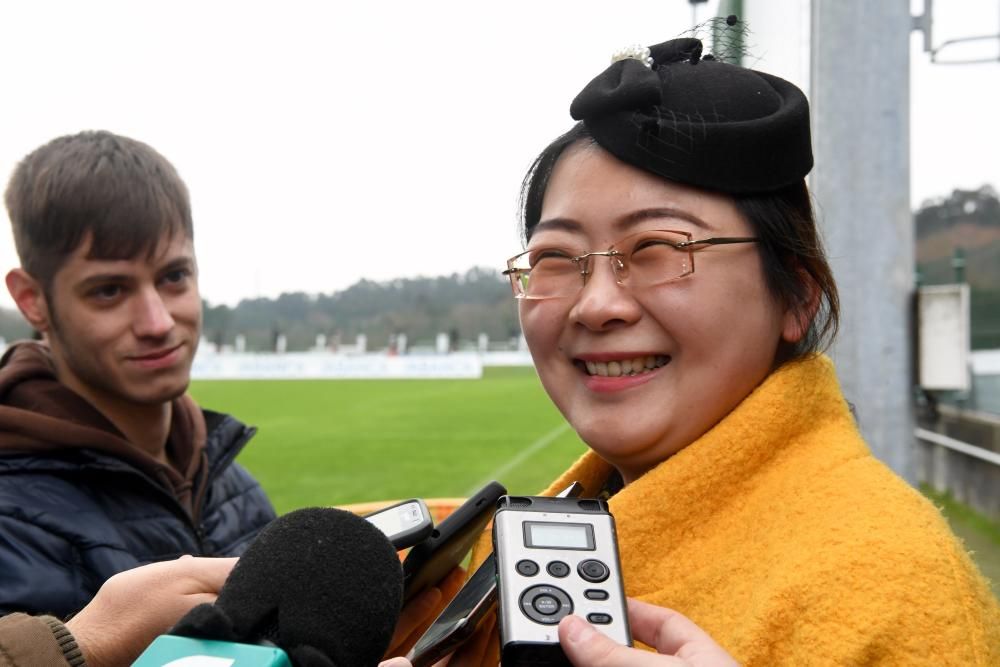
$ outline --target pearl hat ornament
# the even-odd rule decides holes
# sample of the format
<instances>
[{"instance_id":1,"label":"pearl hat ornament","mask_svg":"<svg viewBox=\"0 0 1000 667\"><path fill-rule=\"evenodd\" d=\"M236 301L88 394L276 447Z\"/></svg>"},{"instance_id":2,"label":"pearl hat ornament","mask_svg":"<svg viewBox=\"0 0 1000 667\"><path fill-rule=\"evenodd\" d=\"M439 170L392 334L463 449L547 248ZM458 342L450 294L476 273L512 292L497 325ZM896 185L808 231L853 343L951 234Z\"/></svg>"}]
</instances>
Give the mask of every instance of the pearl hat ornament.
<instances>
[{"instance_id":1,"label":"pearl hat ornament","mask_svg":"<svg viewBox=\"0 0 1000 667\"><path fill-rule=\"evenodd\" d=\"M640 44L633 44L616 51L612 54L611 61L613 63L628 59L637 60L650 69L654 61L653 60L650 49Z\"/></svg>"}]
</instances>

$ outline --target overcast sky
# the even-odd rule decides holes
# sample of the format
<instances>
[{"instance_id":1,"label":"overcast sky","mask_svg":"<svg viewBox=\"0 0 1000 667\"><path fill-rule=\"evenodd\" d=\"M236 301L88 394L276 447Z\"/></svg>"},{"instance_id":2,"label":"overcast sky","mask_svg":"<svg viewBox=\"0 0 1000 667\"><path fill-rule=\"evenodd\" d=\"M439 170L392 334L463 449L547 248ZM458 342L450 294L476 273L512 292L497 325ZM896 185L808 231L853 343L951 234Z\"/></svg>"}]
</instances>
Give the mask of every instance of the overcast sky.
<instances>
[{"instance_id":1,"label":"overcast sky","mask_svg":"<svg viewBox=\"0 0 1000 667\"><path fill-rule=\"evenodd\" d=\"M625 44L659 42L691 27L693 9L683 0L580 0L295 2L152 1L20 2L0 0L0 177L4 182L20 158L49 139L84 129L106 129L150 143L176 165L191 190L203 296L211 302L235 304L241 297L278 296L282 291L333 292L363 277L376 280L462 271L474 265L498 267L520 248L515 222L516 195L526 166L548 141L571 125L567 106L577 91L608 64L610 53ZM912 202L989 182L1000 188L1000 64L954 67L933 66L914 48ZM936 6L935 40L1000 31L999 0L970 0ZM17 263L5 210L0 213L0 267L5 271ZM700 20L714 13L715 1L699 9ZM12 306L4 288L0 306Z\"/></svg>"}]
</instances>

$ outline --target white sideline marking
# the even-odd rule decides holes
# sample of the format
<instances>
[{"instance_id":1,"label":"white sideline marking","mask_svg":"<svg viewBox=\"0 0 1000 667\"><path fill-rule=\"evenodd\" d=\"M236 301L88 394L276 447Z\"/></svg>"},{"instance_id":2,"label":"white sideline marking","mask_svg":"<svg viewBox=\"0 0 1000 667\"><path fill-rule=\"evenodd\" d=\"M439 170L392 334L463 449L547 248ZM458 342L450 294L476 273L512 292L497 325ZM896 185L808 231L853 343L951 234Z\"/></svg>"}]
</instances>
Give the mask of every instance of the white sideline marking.
<instances>
[{"instance_id":1,"label":"white sideline marking","mask_svg":"<svg viewBox=\"0 0 1000 667\"><path fill-rule=\"evenodd\" d=\"M469 497L489 482L493 480L501 481L504 476L539 451L570 429L569 423L564 421L563 423L533 442L527 447L521 451L512 459L492 472L492 473L466 492L465 496Z\"/></svg>"}]
</instances>

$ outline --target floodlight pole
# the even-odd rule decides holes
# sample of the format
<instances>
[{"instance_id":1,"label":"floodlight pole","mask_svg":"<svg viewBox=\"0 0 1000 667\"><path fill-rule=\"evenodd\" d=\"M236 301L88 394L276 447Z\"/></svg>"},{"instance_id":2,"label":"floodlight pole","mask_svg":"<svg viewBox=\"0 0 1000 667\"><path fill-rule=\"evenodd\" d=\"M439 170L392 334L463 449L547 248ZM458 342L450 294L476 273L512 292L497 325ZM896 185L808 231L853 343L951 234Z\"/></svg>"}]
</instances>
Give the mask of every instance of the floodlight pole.
<instances>
[{"instance_id":1,"label":"floodlight pole","mask_svg":"<svg viewBox=\"0 0 1000 667\"><path fill-rule=\"evenodd\" d=\"M908 1L846 2L842 0L811 0L810 87L816 164L810 182L829 256L840 293L842 318L839 336L831 351L847 400L855 406L860 430L877 457L910 482L915 481L911 306L914 292L914 228L910 204L910 127L909 46L911 19Z\"/></svg>"},{"instance_id":2,"label":"floodlight pole","mask_svg":"<svg viewBox=\"0 0 1000 667\"><path fill-rule=\"evenodd\" d=\"M692 14L691 23L692 27L697 26L698 22L698 13L697 6L700 4L705 4L708 0L689 0L689 4L691 5L691 10Z\"/></svg>"}]
</instances>

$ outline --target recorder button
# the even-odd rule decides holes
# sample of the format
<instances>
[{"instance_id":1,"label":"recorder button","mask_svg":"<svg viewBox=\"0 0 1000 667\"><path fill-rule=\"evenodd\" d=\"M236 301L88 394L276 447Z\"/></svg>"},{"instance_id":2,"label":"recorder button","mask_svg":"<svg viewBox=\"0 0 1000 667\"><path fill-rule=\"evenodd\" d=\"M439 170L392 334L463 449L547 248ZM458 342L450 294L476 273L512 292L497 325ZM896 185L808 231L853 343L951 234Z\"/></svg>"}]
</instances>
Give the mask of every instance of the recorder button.
<instances>
[{"instance_id":1,"label":"recorder button","mask_svg":"<svg viewBox=\"0 0 1000 667\"><path fill-rule=\"evenodd\" d=\"M548 573L554 577L561 578L565 578L570 572L570 567L566 563L559 561L552 561L547 566Z\"/></svg>"},{"instance_id":2,"label":"recorder button","mask_svg":"<svg viewBox=\"0 0 1000 667\"><path fill-rule=\"evenodd\" d=\"M527 559L519 561L516 565L516 569L518 573L524 576L529 577L536 575L539 570L539 566L533 561Z\"/></svg>"},{"instance_id":3,"label":"recorder button","mask_svg":"<svg viewBox=\"0 0 1000 667\"><path fill-rule=\"evenodd\" d=\"M581 562L578 567L578 572L581 577L586 580L593 583L598 583L607 579L610 574L608 567L601 561L593 559L589 559Z\"/></svg>"},{"instance_id":4,"label":"recorder button","mask_svg":"<svg viewBox=\"0 0 1000 667\"><path fill-rule=\"evenodd\" d=\"M609 599L609 593L606 591L598 589L587 589L584 593L585 598L591 600L605 600Z\"/></svg>"},{"instance_id":5,"label":"recorder button","mask_svg":"<svg viewBox=\"0 0 1000 667\"><path fill-rule=\"evenodd\" d=\"M520 598L521 609L526 616L535 622L546 625L556 625L564 617L573 612L573 602L563 590L554 587L541 585L531 587L523 592Z\"/></svg>"},{"instance_id":6,"label":"recorder button","mask_svg":"<svg viewBox=\"0 0 1000 667\"><path fill-rule=\"evenodd\" d=\"M536 611L545 616L550 616L556 613L560 607L560 602L550 595L540 595L534 599L533 606Z\"/></svg>"},{"instance_id":7,"label":"recorder button","mask_svg":"<svg viewBox=\"0 0 1000 667\"><path fill-rule=\"evenodd\" d=\"M612 622L612 618L609 614L603 613L592 613L587 615L587 619L590 623L595 624L609 624Z\"/></svg>"}]
</instances>

